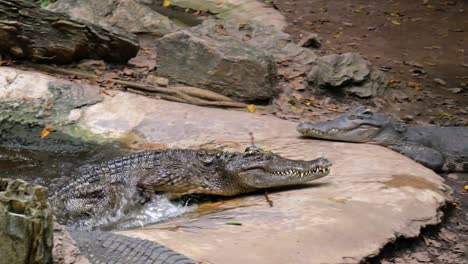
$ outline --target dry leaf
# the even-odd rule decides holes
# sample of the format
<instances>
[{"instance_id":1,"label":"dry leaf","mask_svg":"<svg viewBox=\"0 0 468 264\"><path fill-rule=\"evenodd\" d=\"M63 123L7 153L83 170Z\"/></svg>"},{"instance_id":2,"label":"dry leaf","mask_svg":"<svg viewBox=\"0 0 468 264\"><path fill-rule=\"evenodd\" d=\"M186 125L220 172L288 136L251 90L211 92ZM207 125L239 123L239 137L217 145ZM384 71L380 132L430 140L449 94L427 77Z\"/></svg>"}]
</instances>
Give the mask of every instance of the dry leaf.
<instances>
[{"instance_id":1,"label":"dry leaf","mask_svg":"<svg viewBox=\"0 0 468 264\"><path fill-rule=\"evenodd\" d=\"M251 104L247 106L247 111L251 113L257 112L256 111L256 106L252 104Z\"/></svg>"},{"instance_id":2,"label":"dry leaf","mask_svg":"<svg viewBox=\"0 0 468 264\"><path fill-rule=\"evenodd\" d=\"M310 98L306 99L305 99L301 101L301 103L307 106L315 106L316 104L315 100Z\"/></svg>"},{"instance_id":3,"label":"dry leaf","mask_svg":"<svg viewBox=\"0 0 468 264\"><path fill-rule=\"evenodd\" d=\"M46 125L44 129L42 130L41 135L41 139L45 138L46 137L50 134L50 132L56 131L57 130L55 126L51 125Z\"/></svg>"},{"instance_id":4,"label":"dry leaf","mask_svg":"<svg viewBox=\"0 0 468 264\"><path fill-rule=\"evenodd\" d=\"M423 89L422 86L417 83L413 82L409 82L408 81L407 86L416 90L419 91Z\"/></svg>"},{"instance_id":5,"label":"dry leaf","mask_svg":"<svg viewBox=\"0 0 468 264\"><path fill-rule=\"evenodd\" d=\"M102 88L100 89L100 93L108 96L112 97L115 95L110 94L106 89Z\"/></svg>"}]
</instances>

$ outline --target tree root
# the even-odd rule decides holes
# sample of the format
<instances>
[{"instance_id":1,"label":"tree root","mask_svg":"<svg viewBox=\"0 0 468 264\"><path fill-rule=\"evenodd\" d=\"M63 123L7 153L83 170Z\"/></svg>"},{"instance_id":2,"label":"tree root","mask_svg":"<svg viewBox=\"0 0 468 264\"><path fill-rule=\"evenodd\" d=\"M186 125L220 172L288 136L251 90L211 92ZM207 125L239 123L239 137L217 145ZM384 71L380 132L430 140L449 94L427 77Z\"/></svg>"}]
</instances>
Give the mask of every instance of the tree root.
<instances>
[{"instance_id":1,"label":"tree root","mask_svg":"<svg viewBox=\"0 0 468 264\"><path fill-rule=\"evenodd\" d=\"M194 87L186 86L162 87L130 81L126 81L117 79L101 77L95 74L85 72L77 70L65 69L48 65L28 63L25 65L27 65L43 71L77 76L83 78L107 81L113 83L122 85L128 88L128 91L152 97L158 97L165 100L203 106L242 108L247 107L247 104L235 101L223 95L210 91Z\"/></svg>"}]
</instances>

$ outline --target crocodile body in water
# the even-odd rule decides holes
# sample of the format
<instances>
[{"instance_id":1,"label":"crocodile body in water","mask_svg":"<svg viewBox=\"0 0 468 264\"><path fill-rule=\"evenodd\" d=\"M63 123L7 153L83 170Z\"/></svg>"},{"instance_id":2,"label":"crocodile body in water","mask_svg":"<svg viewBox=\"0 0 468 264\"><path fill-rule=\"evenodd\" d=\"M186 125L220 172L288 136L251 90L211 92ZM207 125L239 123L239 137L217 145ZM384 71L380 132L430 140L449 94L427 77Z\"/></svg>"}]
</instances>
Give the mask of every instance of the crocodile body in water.
<instances>
[{"instance_id":1,"label":"crocodile body in water","mask_svg":"<svg viewBox=\"0 0 468 264\"><path fill-rule=\"evenodd\" d=\"M224 152L213 150L198 150L182 149L151 151L146 151L132 154L104 163L84 167L80 169L80 175L70 182L58 188L49 198L51 204L59 221L64 224L69 225L85 218L100 218L118 219L128 215L130 211L144 210L144 205L148 203L155 193L162 192L167 193L172 198L188 194L204 194L230 196L275 187L305 183L328 175L331 163L322 157L312 161L290 160L273 153L264 151L255 147L248 147L244 153L232 152Z\"/></svg>"},{"instance_id":2,"label":"crocodile body in water","mask_svg":"<svg viewBox=\"0 0 468 264\"><path fill-rule=\"evenodd\" d=\"M365 143L375 144L387 147L400 153L436 171L444 171L448 172L453 171L464 172L468 171L468 129L461 127L412 126L390 120L381 113L377 113L364 107L359 107L344 114L333 120L319 123L302 123L297 128L298 132L307 137L350 142Z\"/></svg>"}]
</instances>

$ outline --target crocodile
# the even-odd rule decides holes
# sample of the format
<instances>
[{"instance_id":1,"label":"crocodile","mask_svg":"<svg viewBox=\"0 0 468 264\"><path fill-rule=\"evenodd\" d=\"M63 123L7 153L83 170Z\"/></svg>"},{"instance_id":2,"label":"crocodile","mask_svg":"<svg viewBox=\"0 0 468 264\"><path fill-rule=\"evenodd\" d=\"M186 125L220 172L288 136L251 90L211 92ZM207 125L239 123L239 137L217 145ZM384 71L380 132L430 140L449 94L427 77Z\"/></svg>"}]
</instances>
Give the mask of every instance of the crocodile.
<instances>
[{"instance_id":1,"label":"crocodile","mask_svg":"<svg viewBox=\"0 0 468 264\"><path fill-rule=\"evenodd\" d=\"M463 127L414 126L391 120L381 113L372 110L363 106L360 106L332 120L323 122L315 123L308 122L297 125L297 131L306 137L349 142L374 144L384 146L398 152L435 171L450 172L464 172L468 171L468 129Z\"/></svg>"},{"instance_id":2,"label":"crocodile","mask_svg":"<svg viewBox=\"0 0 468 264\"><path fill-rule=\"evenodd\" d=\"M329 175L331 162L322 157L311 161L292 160L250 145L244 152L224 152L217 150L174 149L146 151L131 154L106 162L80 168L80 175L70 182L60 187L51 195L49 200L60 223L67 225L85 218L94 218L105 217L117 219L122 215L128 215L131 210L142 210L144 204L149 202L154 194L161 193L166 193L171 200L189 194L203 194L225 196L231 196L269 188L305 183Z\"/></svg>"}]
</instances>

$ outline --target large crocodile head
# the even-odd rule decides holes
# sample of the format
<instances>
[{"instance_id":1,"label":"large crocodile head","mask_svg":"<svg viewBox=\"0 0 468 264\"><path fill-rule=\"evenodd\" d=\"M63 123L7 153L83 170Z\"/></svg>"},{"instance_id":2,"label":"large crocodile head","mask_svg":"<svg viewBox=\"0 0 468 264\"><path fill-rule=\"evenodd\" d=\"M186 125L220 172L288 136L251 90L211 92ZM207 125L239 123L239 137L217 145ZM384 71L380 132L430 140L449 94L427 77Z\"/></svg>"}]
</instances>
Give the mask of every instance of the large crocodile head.
<instances>
[{"instance_id":1,"label":"large crocodile head","mask_svg":"<svg viewBox=\"0 0 468 264\"><path fill-rule=\"evenodd\" d=\"M298 126L297 129L300 133L307 137L319 138L323 139L344 141L351 142L357 142L361 143L370 142L378 135L387 128L390 121L382 114L377 113L365 107L361 106L342 115L335 119L329 121L317 123L303 123Z\"/></svg>"},{"instance_id":2,"label":"large crocodile head","mask_svg":"<svg viewBox=\"0 0 468 264\"><path fill-rule=\"evenodd\" d=\"M298 184L308 182L328 175L331 164L326 158L319 158L311 161L293 160L285 158L271 152L267 152L257 147L252 146L247 148L243 154L238 153L225 156L224 172L229 175L238 179L239 183L256 189L260 189L274 187Z\"/></svg>"}]
</instances>

